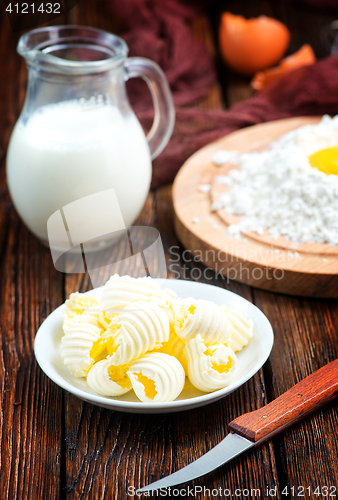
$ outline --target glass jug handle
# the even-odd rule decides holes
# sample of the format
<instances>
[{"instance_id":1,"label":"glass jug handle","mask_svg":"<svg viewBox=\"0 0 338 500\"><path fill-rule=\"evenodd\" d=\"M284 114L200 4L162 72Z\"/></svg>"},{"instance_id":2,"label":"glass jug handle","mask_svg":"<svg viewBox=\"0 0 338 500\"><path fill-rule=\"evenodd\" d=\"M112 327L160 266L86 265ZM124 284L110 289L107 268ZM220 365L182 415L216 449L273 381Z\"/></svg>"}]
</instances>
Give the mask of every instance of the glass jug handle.
<instances>
[{"instance_id":1,"label":"glass jug handle","mask_svg":"<svg viewBox=\"0 0 338 500\"><path fill-rule=\"evenodd\" d=\"M175 111L170 89L165 76L163 72L159 66L149 59L136 57L126 59L125 65L126 79L136 77L141 77L147 84L152 95L154 107L154 120L151 128L147 136L147 139L151 154L152 159L156 158L166 146L171 136L174 127L175 119Z\"/></svg>"}]
</instances>

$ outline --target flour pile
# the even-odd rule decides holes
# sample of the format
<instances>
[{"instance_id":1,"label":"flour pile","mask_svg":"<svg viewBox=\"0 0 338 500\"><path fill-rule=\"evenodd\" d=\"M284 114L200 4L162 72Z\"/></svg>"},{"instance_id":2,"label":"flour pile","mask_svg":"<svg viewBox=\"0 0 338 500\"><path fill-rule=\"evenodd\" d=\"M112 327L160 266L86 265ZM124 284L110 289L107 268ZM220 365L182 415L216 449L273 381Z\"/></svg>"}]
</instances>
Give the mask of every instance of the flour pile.
<instances>
[{"instance_id":1,"label":"flour pile","mask_svg":"<svg viewBox=\"0 0 338 500\"><path fill-rule=\"evenodd\" d=\"M273 238L281 236L296 243L309 243L316 242L338 245L338 176L326 174L310 166L308 156L321 149L338 146L338 115L331 119L329 116L324 116L318 125L310 125L299 128L284 135L267 150L240 154L235 151L218 151L213 159L214 163L219 165L223 155L226 163L230 162L241 169L231 169L227 175L214 176L215 183L227 185L227 191L219 195L212 205L212 210L224 209L226 213L242 216L240 223L229 225L228 232L234 237L240 237L242 232L251 231L261 234L267 229Z\"/></svg>"}]
</instances>

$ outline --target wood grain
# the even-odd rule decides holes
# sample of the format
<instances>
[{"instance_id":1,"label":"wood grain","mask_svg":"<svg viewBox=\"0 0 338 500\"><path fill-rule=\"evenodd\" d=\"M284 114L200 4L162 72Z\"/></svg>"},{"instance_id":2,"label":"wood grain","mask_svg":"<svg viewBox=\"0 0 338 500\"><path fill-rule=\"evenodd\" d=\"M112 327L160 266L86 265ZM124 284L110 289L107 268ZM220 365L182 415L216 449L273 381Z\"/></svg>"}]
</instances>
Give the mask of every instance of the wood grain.
<instances>
[{"instance_id":1,"label":"wood grain","mask_svg":"<svg viewBox=\"0 0 338 500\"><path fill-rule=\"evenodd\" d=\"M60 389L44 375L35 363L33 352L34 334L44 318L74 290L88 291L92 286L88 274L62 274L54 270L49 252L25 228L18 218L11 204L6 185L4 163L9 136L20 111L25 94L27 73L24 64L15 51L18 35L13 35L1 2L0 39L0 66L3 77L0 84L0 274L0 392L0 500L93 499L128 499L127 486L140 487L186 465L219 442L228 432L226 424L243 413L260 408L321 366L338 356L337 337L338 309L336 301L304 299L268 293L211 273L201 262L195 261L179 242L174 232L171 187L165 186L151 193L137 223L156 227L160 231L168 264L168 276L207 282L233 291L252 301L265 312L274 327L275 345L268 362L254 377L229 397L212 405L182 414L144 416L113 412L86 404ZM338 409L336 403L332 403L262 446L224 466L192 484L208 488L230 488L232 495L237 488L258 488L262 493L260 498L267 498L266 487L277 487L280 492L283 486L338 485L338 472L332 458L338 456ZM335 16L308 13L308 9L283 2L231 0L226 3L214 3L218 9L226 8L251 15L275 13L292 27L292 48L313 38L319 48L319 28ZM90 25L120 33L124 26L110 10L109 2L82 0L68 15L54 20L51 24L71 23ZM199 105L208 108L228 106L252 93L246 80L232 74L219 65L220 82ZM219 14L212 6L211 19L214 33L210 32L210 21L202 16L193 23L192 30L197 39L214 51L215 31ZM195 498L206 499L204 492L196 494ZM97 278L103 281L105 277L103 272Z\"/></svg>"},{"instance_id":2,"label":"wood grain","mask_svg":"<svg viewBox=\"0 0 338 500\"><path fill-rule=\"evenodd\" d=\"M338 357L337 336L333 313L337 308L337 302L333 301L306 299L277 295L254 289L254 304L266 314L273 326L275 335L274 347L269 359L264 368L265 377L270 381L267 385L267 395L270 401L274 399L324 364ZM273 439L274 449L279 475L280 484L284 486L338 485L338 470L334 467L323 467L330 457L337 455L338 423L338 406L336 400Z\"/></svg>"},{"instance_id":3,"label":"wood grain","mask_svg":"<svg viewBox=\"0 0 338 500\"><path fill-rule=\"evenodd\" d=\"M1 469L0 484L1 499L59 498L61 475L62 390L45 377L37 366L33 354L34 335L43 319L63 301L63 276L53 268L49 250L43 247L25 228L14 211L7 189L5 175L5 153L11 132L23 103L26 75L23 63L15 51L16 38L12 35L8 19L1 15L0 44L0 64L3 77L0 87L1 112L0 117L0 156L1 160L0 177L0 328L1 345L0 366L0 437L1 441L0 458Z\"/></svg>"},{"instance_id":4,"label":"wood grain","mask_svg":"<svg viewBox=\"0 0 338 500\"><path fill-rule=\"evenodd\" d=\"M275 344L269 359L264 368L264 372L267 382L266 388L268 400L272 400L322 365L338 356L337 344L338 332L336 327L338 320L338 311L337 302L333 300L324 300L302 299L269 293L258 289L252 289L253 301L268 317L273 326L275 334ZM278 472L279 492L286 486L290 487L332 485L338 485L338 468L324 465L330 463L330 457L338 456L338 404L334 402L277 437L273 441L274 454ZM291 32L291 44L288 52L292 53L304 43L311 43L316 50L316 54L321 57L327 54L321 43L320 32L324 26L335 19L335 13L318 12L300 5L281 2L250 2L230 0L225 4L213 4L212 9L213 32L217 32L221 12L225 10L248 17L260 15L271 15L286 23ZM219 78L227 107L243 99L243 91L249 95L248 80L231 74L220 61L219 52L217 56ZM237 282L238 286L246 287Z\"/></svg>"}]
</instances>

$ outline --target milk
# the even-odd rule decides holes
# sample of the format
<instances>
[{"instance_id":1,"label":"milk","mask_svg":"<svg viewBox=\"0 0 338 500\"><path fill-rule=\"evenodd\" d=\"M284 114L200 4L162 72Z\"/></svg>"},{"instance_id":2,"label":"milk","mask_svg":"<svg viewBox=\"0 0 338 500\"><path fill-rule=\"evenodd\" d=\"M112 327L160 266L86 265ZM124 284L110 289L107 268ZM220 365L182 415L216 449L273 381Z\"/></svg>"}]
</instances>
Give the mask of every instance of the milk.
<instances>
[{"instance_id":1,"label":"milk","mask_svg":"<svg viewBox=\"0 0 338 500\"><path fill-rule=\"evenodd\" d=\"M47 231L47 220L56 211L73 201L114 187L126 227L134 222L144 203L149 189L151 177L151 160L148 145L140 124L133 113L122 115L118 108L110 105L98 105L82 104L78 101L69 101L64 103L47 105L30 115L27 123L19 120L12 135L7 156L7 180L13 202L19 214L31 231L44 241L48 242Z\"/></svg>"}]
</instances>

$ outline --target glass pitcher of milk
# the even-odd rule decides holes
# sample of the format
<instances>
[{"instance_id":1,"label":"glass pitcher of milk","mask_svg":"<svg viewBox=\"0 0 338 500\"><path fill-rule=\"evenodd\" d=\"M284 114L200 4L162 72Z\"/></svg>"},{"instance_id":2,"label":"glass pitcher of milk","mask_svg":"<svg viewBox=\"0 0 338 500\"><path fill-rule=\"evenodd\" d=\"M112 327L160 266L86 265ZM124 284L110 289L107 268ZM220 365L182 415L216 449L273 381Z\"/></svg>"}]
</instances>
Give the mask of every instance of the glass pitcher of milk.
<instances>
[{"instance_id":1,"label":"glass pitcher of milk","mask_svg":"<svg viewBox=\"0 0 338 500\"><path fill-rule=\"evenodd\" d=\"M171 94L163 72L154 62L143 58L127 58L128 48L122 39L110 33L91 28L74 26L54 26L31 31L21 37L18 46L18 52L25 58L29 70L27 95L24 107L12 134L7 155L7 181L14 206L29 229L44 243L48 245L47 222L51 215L74 201L108 189L114 188L126 228L134 222L144 204L149 190L151 178L151 162L165 147L172 133L175 115ZM125 81L132 77L141 77L146 81L152 94L154 106L154 122L147 138L130 105L126 94ZM98 249L110 242L102 236L93 242L92 250ZM63 244L60 239L59 251Z\"/></svg>"}]
</instances>

